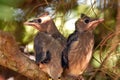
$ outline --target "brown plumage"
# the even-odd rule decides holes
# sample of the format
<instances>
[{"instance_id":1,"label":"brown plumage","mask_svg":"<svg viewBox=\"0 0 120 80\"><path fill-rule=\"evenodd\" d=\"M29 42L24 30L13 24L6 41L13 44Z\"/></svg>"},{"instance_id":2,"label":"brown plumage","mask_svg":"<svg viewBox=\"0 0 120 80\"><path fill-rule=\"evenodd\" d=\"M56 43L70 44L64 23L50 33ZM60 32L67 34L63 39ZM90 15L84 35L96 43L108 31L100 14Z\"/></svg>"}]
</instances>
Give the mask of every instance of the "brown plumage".
<instances>
[{"instance_id":1,"label":"brown plumage","mask_svg":"<svg viewBox=\"0 0 120 80\"><path fill-rule=\"evenodd\" d=\"M77 77L82 74L85 70L87 66L88 65L90 60L92 56L92 51L94 44L94 37L93 33L92 33L94 29L99 23L103 22L103 19L93 19L89 17L84 14L81 14L81 18L76 21L75 26L75 31L69 36L67 41L66 48L63 50L62 55L62 65L65 70L64 73L65 76L71 76L76 78Z\"/></svg>"},{"instance_id":2,"label":"brown plumage","mask_svg":"<svg viewBox=\"0 0 120 80\"><path fill-rule=\"evenodd\" d=\"M56 27L53 20L52 19L48 14L45 14L37 18L30 21L25 22L26 25L28 25L32 26L40 31L38 33L35 37L34 40L34 48L36 55L36 63L39 64L40 69L49 74L49 75L52 79L57 80L61 75L61 74L63 71L61 64L61 54L66 42L66 40L62 34L61 36L61 34Z\"/></svg>"}]
</instances>

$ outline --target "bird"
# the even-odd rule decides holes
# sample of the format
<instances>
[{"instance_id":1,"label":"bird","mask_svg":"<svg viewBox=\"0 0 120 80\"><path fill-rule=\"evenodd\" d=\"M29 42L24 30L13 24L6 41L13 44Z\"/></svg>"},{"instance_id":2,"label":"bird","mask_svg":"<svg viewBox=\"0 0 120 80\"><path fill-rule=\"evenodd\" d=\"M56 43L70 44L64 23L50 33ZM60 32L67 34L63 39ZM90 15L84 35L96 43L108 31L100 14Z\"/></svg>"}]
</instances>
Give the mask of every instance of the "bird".
<instances>
[{"instance_id":1,"label":"bird","mask_svg":"<svg viewBox=\"0 0 120 80\"><path fill-rule=\"evenodd\" d=\"M60 78L63 71L63 69L61 63L61 54L65 45L66 45L66 38L60 33L55 24L53 20L49 15L50 14L45 13L40 16L32 20L27 21L23 24L31 26L40 31L36 34L36 35L34 39L34 43L35 59L36 63L39 65L40 69L46 73L54 80L58 80L58 78Z\"/></svg>"},{"instance_id":2,"label":"bird","mask_svg":"<svg viewBox=\"0 0 120 80\"><path fill-rule=\"evenodd\" d=\"M79 77L77 76L81 76L87 67L91 59L92 55L93 48L94 44L94 36L93 31L96 27L96 26L104 21L104 19L95 19L90 17L85 14L82 13L80 18L75 22L75 30L72 34L71 33L67 39L66 46L62 52L61 63L63 64L61 64L64 70L63 74L64 76L68 76L74 78L73 80L75 80Z\"/></svg>"}]
</instances>

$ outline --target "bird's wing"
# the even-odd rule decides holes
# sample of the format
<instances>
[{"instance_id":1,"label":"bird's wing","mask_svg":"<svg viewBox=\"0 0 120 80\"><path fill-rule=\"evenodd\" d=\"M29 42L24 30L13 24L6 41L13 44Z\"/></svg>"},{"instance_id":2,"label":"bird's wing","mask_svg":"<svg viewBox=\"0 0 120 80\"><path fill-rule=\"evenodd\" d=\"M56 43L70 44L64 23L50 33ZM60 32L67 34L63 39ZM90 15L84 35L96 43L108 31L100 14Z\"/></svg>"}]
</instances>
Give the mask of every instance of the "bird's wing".
<instances>
[{"instance_id":1,"label":"bird's wing","mask_svg":"<svg viewBox=\"0 0 120 80\"><path fill-rule=\"evenodd\" d=\"M49 40L45 38L49 37L43 33L40 32L35 36L34 41L34 48L36 55L35 54L36 58L35 56L36 60L36 63L48 63L50 61L51 57L50 51L46 48L47 40L49 41Z\"/></svg>"},{"instance_id":2,"label":"bird's wing","mask_svg":"<svg viewBox=\"0 0 120 80\"><path fill-rule=\"evenodd\" d=\"M72 45L76 40L77 42L77 37L78 37L75 31L74 33L69 36L67 40L67 43L65 48L62 52L62 60L61 58L62 64L63 69L64 68L68 68L69 66L68 55Z\"/></svg>"}]
</instances>

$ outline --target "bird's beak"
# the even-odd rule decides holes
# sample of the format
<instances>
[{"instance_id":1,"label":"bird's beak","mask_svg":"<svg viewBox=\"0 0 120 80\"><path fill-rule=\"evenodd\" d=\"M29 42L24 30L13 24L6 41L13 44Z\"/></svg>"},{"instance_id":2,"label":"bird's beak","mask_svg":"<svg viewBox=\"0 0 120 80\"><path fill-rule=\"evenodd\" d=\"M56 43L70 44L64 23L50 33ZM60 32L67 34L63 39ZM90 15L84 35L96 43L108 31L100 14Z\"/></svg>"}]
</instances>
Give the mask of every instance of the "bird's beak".
<instances>
[{"instance_id":1,"label":"bird's beak","mask_svg":"<svg viewBox=\"0 0 120 80\"><path fill-rule=\"evenodd\" d=\"M49 23L51 19L52 20L50 16L46 14L43 15L38 18L33 18L35 19L31 20L24 22L24 26L25 25L31 26L40 31L44 31L42 32L46 31L48 26L47 25L48 21Z\"/></svg>"},{"instance_id":2,"label":"bird's beak","mask_svg":"<svg viewBox=\"0 0 120 80\"><path fill-rule=\"evenodd\" d=\"M31 26L36 29L40 31L41 31L41 28L39 24L34 21L36 20L30 20L32 21L28 21L24 22L24 25Z\"/></svg>"},{"instance_id":3,"label":"bird's beak","mask_svg":"<svg viewBox=\"0 0 120 80\"><path fill-rule=\"evenodd\" d=\"M86 30L95 29L96 27L97 26L105 20L103 19L96 19L92 21L88 24L88 25L86 29Z\"/></svg>"}]
</instances>

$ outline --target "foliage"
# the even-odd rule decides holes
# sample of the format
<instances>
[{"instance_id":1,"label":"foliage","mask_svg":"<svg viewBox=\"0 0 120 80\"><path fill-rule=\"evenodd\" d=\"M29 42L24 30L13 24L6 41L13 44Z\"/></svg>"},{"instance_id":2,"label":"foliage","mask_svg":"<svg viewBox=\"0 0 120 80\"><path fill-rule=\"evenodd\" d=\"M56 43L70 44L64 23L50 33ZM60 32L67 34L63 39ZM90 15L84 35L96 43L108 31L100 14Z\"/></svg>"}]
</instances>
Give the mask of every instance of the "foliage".
<instances>
[{"instance_id":1,"label":"foliage","mask_svg":"<svg viewBox=\"0 0 120 80\"><path fill-rule=\"evenodd\" d=\"M94 78L97 80L107 80L110 78L110 80L116 79L116 80L120 78L120 51L119 38L115 39L116 35L115 34L117 30L116 31L117 6L117 0L90 0L91 2L90 4L86 4L89 0L83 0L83 2L79 0L0 0L0 30L7 31L13 34L14 34L15 37L20 45L25 46L32 43L34 36L35 35L37 31L34 29L28 26L24 26L23 24L26 20L31 18L37 16L46 11L48 11L50 14L54 19L58 28L62 34L66 37L68 37L68 35L74 31L74 23L81 13L84 13L90 16L100 18L104 18L105 20L103 24L98 26L96 30L94 31L95 35L95 46L93 58L91 62L93 70L92 75L90 75L90 72L86 72L85 75L86 78L90 78L88 79L90 80ZM114 43L112 43L116 40L118 40L118 42ZM70 29L69 25L72 25L72 28ZM113 48L115 44L116 46L117 47ZM110 46L112 45L113 47Z\"/></svg>"}]
</instances>

